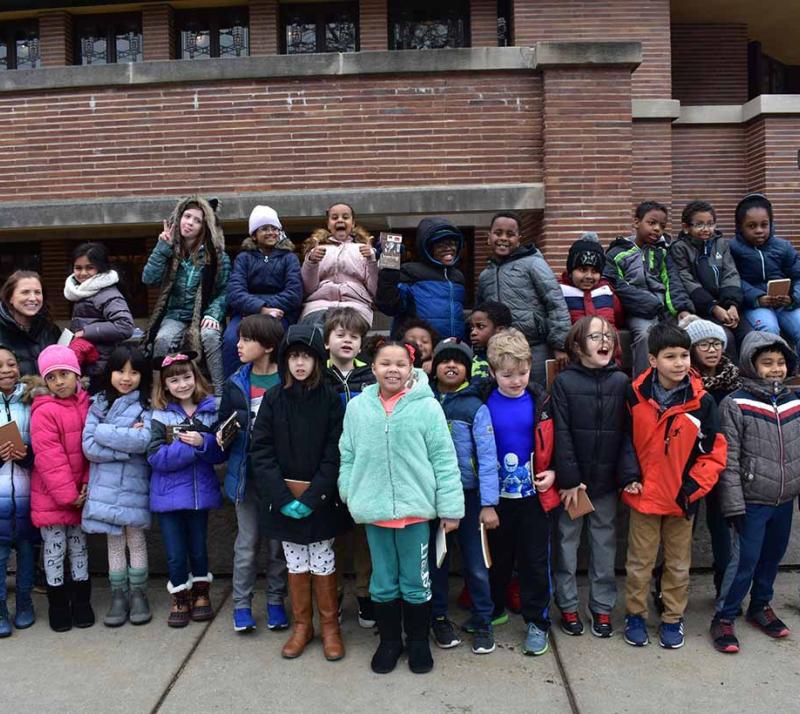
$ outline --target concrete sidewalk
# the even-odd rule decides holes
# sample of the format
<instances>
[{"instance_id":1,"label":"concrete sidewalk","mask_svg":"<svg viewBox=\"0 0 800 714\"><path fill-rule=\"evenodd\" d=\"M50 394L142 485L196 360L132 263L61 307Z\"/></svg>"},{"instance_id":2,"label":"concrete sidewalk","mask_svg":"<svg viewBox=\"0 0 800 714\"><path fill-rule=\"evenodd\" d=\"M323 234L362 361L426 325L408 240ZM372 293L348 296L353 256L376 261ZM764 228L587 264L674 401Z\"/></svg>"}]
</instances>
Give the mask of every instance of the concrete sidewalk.
<instances>
[{"instance_id":1,"label":"concrete sidewalk","mask_svg":"<svg viewBox=\"0 0 800 714\"><path fill-rule=\"evenodd\" d=\"M491 655L473 656L466 634L462 646L445 652L434 647L435 669L430 675L411 675L403 658L394 674L379 677L369 670L369 660L377 642L374 632L357 627L354 597L346 597L343 631L348 652L344 661L326 663L317 639L298 661L282 660L279 651L287 633L268 632L259 618L259 630L245 636L232 632L230 586L226 581L214 582L214 597L221 611L213 622L172 631L164 625L169 599L162 582L155 582L150 591L155 617L151 625L110 629L100 625L63 634L52 633L46 623L46 598L35 597L39 619L35 626L0 642L0 693L3 711L180 713L213 711L302 713L311 712L587 712L779 712L796 711L800 679L800 617L797 573L780 573L773 606L797 635L780 641L771 640L742 621L738 630L743 652L732 657L712 650L708 634L713 592L710 575L694 575L683 650L661 650L652 627L653 644L642 650L625 645L619 630L612 640L600 640L589 635L571 639L554 626L550 652L539 658L525 657L519 651L525 628L519 617L496 629L497 650ZM109 602L109 590L96 578L93 602L100 620ZM453 606L450 616L459 621L467 615ZM613 622L621 630L623 613L619 607ZM256 598L260 616L264 595ZM454 578L450 587L454 596L458 587Z\"/></svg>"}]
</instances>

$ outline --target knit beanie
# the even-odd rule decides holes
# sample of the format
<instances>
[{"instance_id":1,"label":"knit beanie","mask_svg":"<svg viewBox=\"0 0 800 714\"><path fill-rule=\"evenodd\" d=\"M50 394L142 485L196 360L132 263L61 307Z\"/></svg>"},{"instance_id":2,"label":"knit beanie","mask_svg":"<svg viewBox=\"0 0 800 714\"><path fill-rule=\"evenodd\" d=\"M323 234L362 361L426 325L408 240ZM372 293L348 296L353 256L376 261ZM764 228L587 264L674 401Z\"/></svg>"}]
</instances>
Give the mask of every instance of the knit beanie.
<instances>
[{"instance_id":1,"label":"knit beanie","mask_svg":"<svg viewBox=\"0 0 800 714\"><path fill-rule=\"evenodd\" d=\"M719 325L711 321L702 319L694 315L689 315L680 322L679 326L687 332L690 338L692 346L704 340L715 339L723 342L723 351L727 346L727 336L725 330Z\"/></svg>"},{"instance_id":2,"label":"knit beanie","mask_svg":"<svg viewBox=\"0 0 800 714\"><path fill-rule=\"evenodd\" d=\"M81 377L81 371L76 353L67 346L59 345L50 345L41 352L38 358L37 362L40 375L44 378L50 373L57 370L65 370L73 372Z\"/></svg>"},{"instance_id":3,"label":"knit beanie","mask_svg":"<svg viewBox=\"0 0 800 714\"><path fill-rule=\"evenodd\" d=\"M597 233L591 232L586 232L570 247L567 259L567 273L569 274L575 269L581 267L594 267L602 274L605 263L605 254L599 240Z\"/></svg>"},{"instance_id":4,"label":"knit beanie","mask_svg":"<svg viewBox=\"0 0 800 714\"><path fill-rule=\"evenodd\" d=\"M253 235L258 229L264 226L272 226L281 231L282 225L275 210L268 206L257 205L252 211L249 218L249 235Z\"/></svg>"},{"instance_id":5,"label":"knit beanie","mask_svg":"<svg viewBox=\"0 0 800 714\"><path fill-rule=\"evenodd\" d=\"M467 343L457 338L448 338L439 342L436 346L433 352L431 371L431 375L435 376L436 370L440 363L450 359L457 361L465 367L467 379L471 376L472 367L473 351Z\"/></svg>"}]
</instances>

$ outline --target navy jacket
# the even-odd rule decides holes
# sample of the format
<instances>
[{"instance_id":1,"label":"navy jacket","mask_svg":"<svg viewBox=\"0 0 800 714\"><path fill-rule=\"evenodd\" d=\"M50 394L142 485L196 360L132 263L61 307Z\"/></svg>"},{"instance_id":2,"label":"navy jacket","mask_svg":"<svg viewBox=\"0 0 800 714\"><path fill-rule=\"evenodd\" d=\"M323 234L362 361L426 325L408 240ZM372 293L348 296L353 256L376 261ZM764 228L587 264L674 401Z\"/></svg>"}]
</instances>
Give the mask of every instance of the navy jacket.
<instances>
[{"instance_id":1,"label":"navy jacket","mask_svg":"<svg viewBox=\"0 0 800 714\"><path fill-rule=\"evenodd\" d=\"M325 374L326 383L334 389L340 396L344 407L346 407L350 400L361 393L365 387L376 382L371 366L356 358L354 369L346 376L342 374L338 368L329 361Z\"/></svg>"},{"instance_id":2,"label":"navy jacket","mask_svg":"<svg viewBox=\"0 0 800 714\"><path fill-rule=\"evenodd\" d=\"M767 293L767 284L768 280L790 278L792 282L790 294L793 308L800 307L800 263L797 252L789 242L773 235L761 246L757 248L747 243L738 232L729 246L740 275L745 309L752 309L759 307L756 300Z\"/></svg>"}]
</instances>

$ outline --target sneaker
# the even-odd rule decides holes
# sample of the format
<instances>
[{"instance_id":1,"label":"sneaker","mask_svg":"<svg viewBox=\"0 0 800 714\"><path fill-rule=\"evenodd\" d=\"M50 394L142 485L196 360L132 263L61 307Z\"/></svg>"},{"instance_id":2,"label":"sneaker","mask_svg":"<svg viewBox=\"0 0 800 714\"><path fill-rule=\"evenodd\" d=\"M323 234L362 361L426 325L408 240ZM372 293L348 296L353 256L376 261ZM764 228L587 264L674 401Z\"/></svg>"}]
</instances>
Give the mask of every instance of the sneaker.
<instances>
[{"instance_id":1,"label":"sneaker","mask_svg":"<svg viewBox=\"0 0 800 714\"><path fill-rule=\"evenodd\" d=\"M492 629L490 625L488 628L484 626L477 630L475 632L473 636L472 651L475 654L487 654L493 652L495 649L495 644Z\"/></svg>"},{"instance_id":2,"label":"sneaker","mask_svg":"<svg viewBox=\"0 0 800 714\"><path fill-rule=\"evenodd\" d=\"M681 648L684 644L684 633L683 620L675 623L668 623L662 622L659 629L659 643L662 648L671 649L676 649Z\"/></svg>"},{"instance_id":3,"label":"sneaker","mask_svg":"<svg viewBox=\"0 0 800 714\"><path fill-rule=\"evenodd\" d=\"M539 629L534 623L529 623L528 626L526 638L522 646L523 653L527 655L538 656L546 653L549 647L549 631Z\"/></svg>"},{"instance_id":4,"label":"sneaker","mask_svg":"<svg viewBox=\"0 0 800 714\"><path fill-rule=\"evenodd\" d=\"M279 631L287 629L289 625L285 608L283 603L267 603L267 626L269 630Z\"/></svg>"},{"instance_id":5,"label":"sneaker","mask_svg":"<svg viewBox=\"0 0 800 714\"><path fill-rule=\"evenodd\" d=\"M738 653L740 648L738 640L735 633L735 629L733 621L723 619L715 617L712 621L710 631L714 648L718 651L724 653Z\"/></svg>"},{"instance_id":6,"label":"sneaker","mask_svg":"<svg viewBox=\"0 0 800 714\"><path fill-rule=\"evenodd\" d=\"M248 632L256 629L256 623L253 617L251 607L245 607L243 608L236 608L233 612L233 627L235 632Z\"/></svg>"},{"instance_id":7,"label":"sneaker","mask_svg":"<svg viewBox=\"0 0 800 714\"><path fill-rule=\"evenodd\" d=\"M573 611L562 611L560 625L563 632L568 635L573 636L579 636L583 634L584 630L583 624L577 612Z\"/></svg>"},{"instance_id":8,"label":"sneaker","mask_svg":"<svg viewBox=\"0 0 800 714\"><path fill-rule=\"evenodd\" d=\"M432 630L436 644L441 648L446 649L458 646L461 642L455 631L453 625L446 616L433 618L432 625Z\"/></svg>"},{"instance_id":9,"label":"sneaker","mask_svg":"<svg viewBox=\"0 0 800 714\"><path fill-rule=\"evenodd\" d=\"M649 638L645 621L641 616L633 615L626 615L625 620L624 640L630 645L638 647L642 647L649 644Z\"/></svg>"},{"instance_id":10,"label":"sneaker","mask_svg":"<svg viewBox=\"0 0 800 714\"><path fill-rule=\"evenodd\" d=\"M518 578L513 578L506 591L506 604L508 608L512 613L517 614L521 613L521 601L520 584Z\"/></svg>"},{"instance_id":11,"label":"sneaker","mask_svg":"<svg viewBox=\"0 0 800 714\"><path fill-rule=\"evenodd\" d=\"M491 622L492 626L497 626L505 624L509 622L509 617L508 612L504 611L498 615L494 616L493 617Z\"/></svg>"},{"instance_id":12,"label":"sneaker","mask_svg":"<svg viewBox=\"0 0 800 714\"><path fill-rule=\"evenodd\" d=\"M601 638L609 638L613 636L614 632L610 615L605 613L596 613L590 610L589 613L591 620L591 631L594 636Z\"/></svg>"},{"instance_id":13,"label":"sneaker","mask_svg":"<svg viewBox=\"0 0 800 714\"><path fill-rule=\"evenodd\" d=\"M370 597L357 597L358 607L358 623L360 627L370 629L376 625L376 618L372 601Z\"/></svg>"},{"instance_id":14,"label":"sneaker","mask_svg":"<svg viewBox=\"0 0 800 714\"><path fill-rule=\"evenodd\" d=\"M768 605L753 612L748 611L746 615L746 620L763 631L767 635L774 638L781 638L790 635L790 629L775 614L771 607Z\"/></svg>"},{"instance_id":15,"label":"sneaker","mask_svg":"<svg viewBox=\"0 0 800 714\"><path fill-rule=\"evenodd\" d=\"M16 609L13 624L16 629L24 629L33 625L36 619L34 607L29 595L27 598L18 593L16 600Z\"/></svg>"}]
</instances>

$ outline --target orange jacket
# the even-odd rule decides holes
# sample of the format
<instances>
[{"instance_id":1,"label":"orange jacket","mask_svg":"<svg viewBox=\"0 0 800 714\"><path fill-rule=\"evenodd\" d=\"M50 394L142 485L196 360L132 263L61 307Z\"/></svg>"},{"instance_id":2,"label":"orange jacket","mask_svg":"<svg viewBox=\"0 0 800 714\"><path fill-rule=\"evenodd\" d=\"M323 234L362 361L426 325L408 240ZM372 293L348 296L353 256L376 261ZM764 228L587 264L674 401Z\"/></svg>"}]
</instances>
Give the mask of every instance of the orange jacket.
<instances>
[{"instance_id":1,"label":"orange jacket","mask_svg":"<svg viewBox=\"0 0 800 714\"><path fill-rule=\"evenodd\" d=\"M727 444L724 437L719 431L719 418L715 401L703 388L701 379L690 375L690 385L685 402L674 405L659 415L658 403L652 399L652 389L655 372L651 368L637 378L628 389L628 403L632 416L632 433L634 446L641 468L643 491L636 495L623 492L622 500L640 513L690 517L697 508L697 501L710 491L717 482L727 460Z\"/></svg>"}]
</instances>

